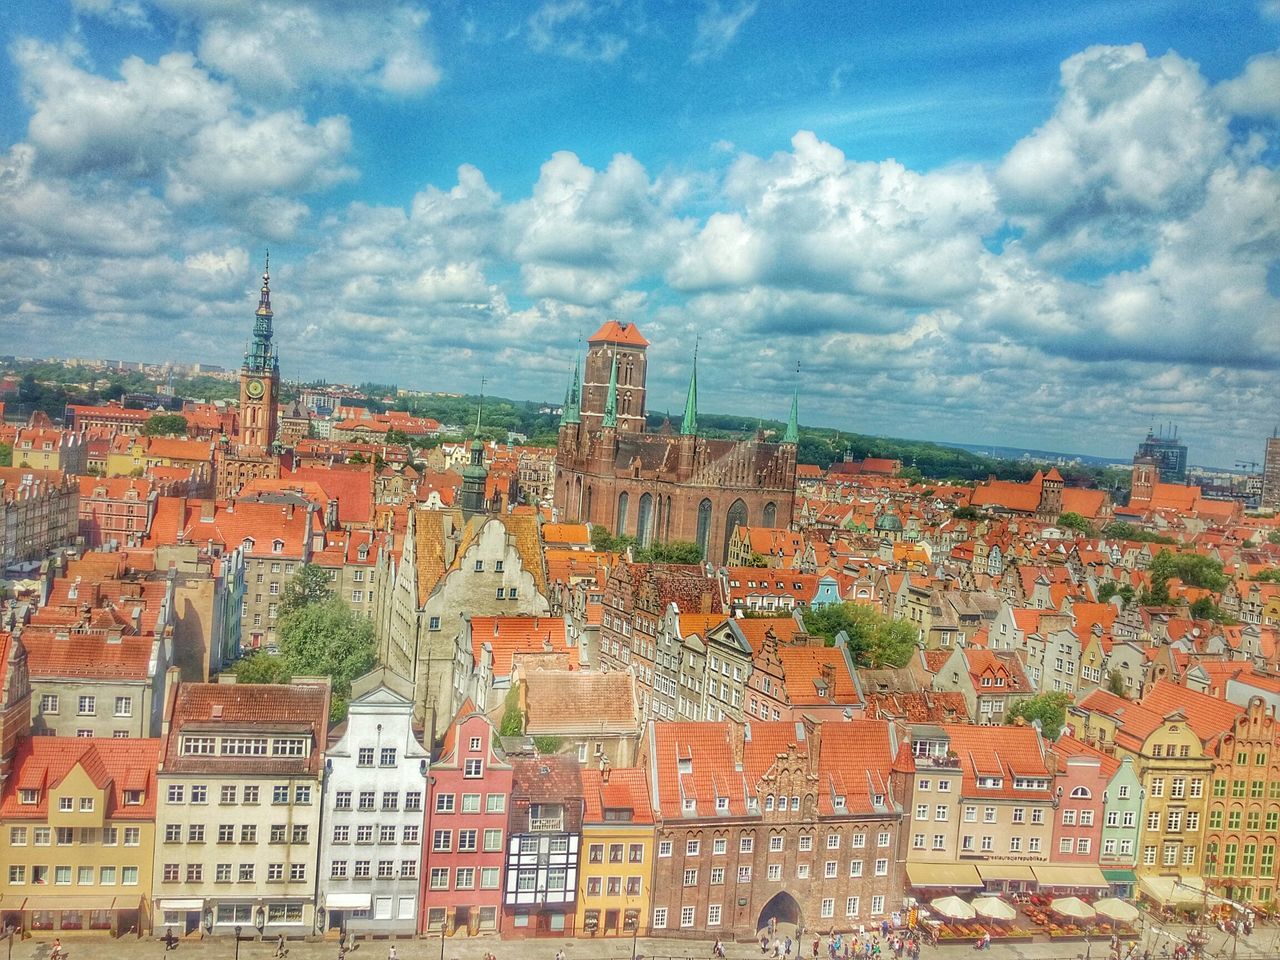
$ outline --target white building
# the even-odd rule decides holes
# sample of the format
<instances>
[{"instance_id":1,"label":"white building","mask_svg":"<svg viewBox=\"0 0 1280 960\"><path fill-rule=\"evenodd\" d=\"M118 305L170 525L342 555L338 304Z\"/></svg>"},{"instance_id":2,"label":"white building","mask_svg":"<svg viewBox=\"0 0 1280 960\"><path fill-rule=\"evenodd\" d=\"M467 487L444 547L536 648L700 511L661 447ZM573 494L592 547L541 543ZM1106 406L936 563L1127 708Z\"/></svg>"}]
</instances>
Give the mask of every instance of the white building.
<instances>
[{"instance_id":1,"label":"white building","mask_svg":"<svg viewBox=\"0 0 1280 960\"><path fill-rule=\"evenodd\" d=\"M324 796L324 829L320 857L320 909L324 911L323 927L360 935L411 936L416 932L421 869L425 787L430 754L413 729L413 684L382 667L354 682L345 731L326 753L326 784Z\"/></svg>"}]
</instances>

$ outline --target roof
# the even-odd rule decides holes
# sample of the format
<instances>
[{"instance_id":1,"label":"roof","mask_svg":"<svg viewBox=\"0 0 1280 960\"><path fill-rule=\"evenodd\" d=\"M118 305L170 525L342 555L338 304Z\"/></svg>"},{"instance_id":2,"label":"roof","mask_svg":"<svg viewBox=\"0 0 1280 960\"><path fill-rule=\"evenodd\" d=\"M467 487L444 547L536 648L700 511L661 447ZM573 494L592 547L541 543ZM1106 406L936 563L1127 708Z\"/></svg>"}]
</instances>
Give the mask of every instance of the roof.
<instances>
[{"instance_id":1,"label":"roof","mask_svg":"<svg viewBox=\"0 0 1280 960\"><path fill-rule=\"evenodd\" d=\"M643 348L648 346L649 342L641 335L635 324L613 320L608 320L593 335L588 338L588 343L596 343L601 342L634 346Z\"/></svg>"},{"instance_id":2,"label":"roof","mask_svg":"<svg viewBox=\"0 0 1280 960\"><path fill-rule=\"evenodd\" d=\"M861 698L847 659L838 647L786 645L778 647L777 654L783 667L787 698L793 706L855 705L861 703Z\"/></svg>"},{"instance_id":3,"label":"roof","mask_svg":"<svg viewBox=\"0 0 1280 960\"><path fill-rule=\"evenodd\" d=\"M1233 727L1237 719L1244 711L1239 705L1161 679L1151 686L1141 700L1144 707L1165 716L1176 711L1181 711L1185 714L1187 724L1204 743L1216 738Z\"/></svg>"},{"instance_id":4,"label":"roof","mask_svg":"<svg viewBox=\"0 0 1280 960\"><path fill-rule=\"evenodd\" d=\"M155 642L155 635L123 636L113 641L103 629L90 632L62 632L53 628L39 629L29 627L21 637L28 654L28 669L32 679L43 680L69 678L108 681L147 681L157 666L152 659Z\"/></svg>"},{"instance_id":5,"label":"roof","mask_svg":"<svg viewBox=\"0 0 1280 960\"><path fill-rule=\"evenodd\" d=\"M629 672L589 673L577 671L544 671L535 669L527 672L523 677L525 685L526 735L552 734L561 735L586 729L601 734L608 732L638 733L640 724L633 677Z\"/></svg>"},{"instance_id":6,"label":"roof","mask_svg":"<svg viewBox=\"0 0 1280 960\"><path fill-rule=\"evenodd\" d=\"M631 817L628 823L646 825L654 823L647 778L647 771L637 767L615 767L609 769L607 775L601 770L584 767L580 774L585 805L584 812L584 823L595 824L607 824L611 827L617 827L623 822L613 818L606 819L605 810L631 810Z\"/></svg>"},{"instance_id":7,"label":"roof","mask_svg":"<svg viewBox=\"0 0 1280 960\"><path fill-rule=\"evenodd\" d=\"M762 649L766 633L771 631L780 645L791 643L803 630L792 615L781 617L749 617L732 620L734 624L751 646L754 655L759 653ZM720 622L725 618L721 617Z\"/></svg>"},{"instance_id":8,"label":"roof","mask_svg":"<svg viewBox=\"0 0 1280 960\"><path fill-rule=\"evenodd\" d=\"M1017 777L1048 778L1050 774L1043 752L1039 732L1032 726L1009 725L997 728L965 724L948 724L940 726L949 741L950 748L959 758L959 768L963 777L965 794L1007 798L1049 799L1052 791L1047 785L1043 791L1015 789L1013 780ZM1001 787L978 787L976 778L980 777L1001 777Z\"/></svg>"},{"instance_id":9,"label":"roof","mask_svg":"<svg viewBox=\"0 0 1280 960\"><path fill-rule=\"evenodd\" d=\"M470 618L472 653L478 663L486 646L491 650L493 658L493 675L498 678L511 676L514 654L521 653L563 652L568 650L564 619L555 617L541 616L475 616Z\"/></svg>"},{"instance_id":10,"label":"roof","mask_svg":"<svg viewBox=\"0 0 1280 960\"><path fill-rule=\"evenodd\" d=\"M159 739L136 739L52 737L25 737L19 744L13 762L13 773L0 800L0 817L7 819L48 819L49 790L54 789L79 765L97 786L106 790L106 817L121 820L154 820L156 808L156 766L164 742ZM19 803L18 789L40 790L37 804ZM142 790L142 804L125 804L125 790Z\"/></svg>"}]
</instances>

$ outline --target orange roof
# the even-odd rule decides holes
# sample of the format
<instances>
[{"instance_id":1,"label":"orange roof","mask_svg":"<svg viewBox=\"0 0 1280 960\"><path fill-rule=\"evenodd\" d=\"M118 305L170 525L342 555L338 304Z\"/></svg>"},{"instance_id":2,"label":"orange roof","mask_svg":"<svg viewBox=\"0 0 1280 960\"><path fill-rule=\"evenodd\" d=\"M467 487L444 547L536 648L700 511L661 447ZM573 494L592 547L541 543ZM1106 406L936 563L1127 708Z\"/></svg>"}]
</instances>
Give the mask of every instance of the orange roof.
<instances>
[{"instance_id":1,"label":"orange roof","mask_svg":"<svg viewBox=\"0 0 1280 960\"><path fill-rule=\"evenodd\" d=\"M1206 742L1215 738L1230 729L1244 710L1239 705L1160 679L1143 696L1142 703L1144 707L1165 716L1179 710L1185 714L1187 723L1200 739Z\"/></svg>"},{"instance_id":2,"label":"orange roof","mask_svg":"<svg viewBox=\"0 0 1280 960\"><path fill-rule=\"evenodd\" d=\"M527 720L525 732L530 735L549 734L561 735L586 729L602 733L610 730L637 733L639 729L639 715L633 677L629 672L587 673L574 670L533 670L524 672ZM536 649L546 648L540 641Z\"/></svg>"},{"instance_id":3,"label":"orange roof","mask_svg":"<svg viewBox=\"0 0 1280 960\"><path fill-rule=\"evenodd\" d=\"M958 755L964 780L964 795L1000 796L1008 798L1025 797L1032 799L1048 799L1052 790L1047 786L1043 792L1014 788L1014 777L1049 777L1049 771L1041 749L1042 743L1038 732L1031 726L1008 725L999 728L998 733L989 727L966 724L942 725L950 741L950 748ZM1003 777L1002 788L977 788L976 780L980 776Z\"/></svg>"},{"instance_id":4,"label":"orange roof","mask_svg":"<svg viewBox=\"0 0 1280 960\"><path fill-rule=\"evenodd\" d=\"M632 815L626 822L637 824L653 824L653 811L649 794L647 773L646 769L635 767L620 767L610 768L607 781L601 771L595 768L583 767L581 776L585 805L583 823L616 825L619 821L605 815L606 810L630 810Z\"/></svg>"},{"instance_id":5,"label":"orange roof","mask_svg":"<svg viewBox=\"0 0 1280 960\"><path fill-rule=\"evenodd\" d=\"M595 334L588 338L588 343L596 343L600 342L641 347L646 347L650 344L639 332L635 324L611 320L607 320Z\"/></svg>"},{"instance_id":6,"label":"orange roof","mask_svg":"<svg viewBox=\"0 0 1280 960\"><path fill-rule=\"evenodd\" d=\"M793 706L810 706L849 705L861 703L857 686L842 652L837 647L788 645L779 647L777 652L784 671L787 698ZM823 672L824 667L828 669L832 687L829 691Z\"/></svg>"},{"instance_id":7,"label":"orange roof","mask_svg":"<svg viewBox=\"0 0 1280 960\"><path fill-rule=\"evenodd\" d=\"M563 618L543 616L511 616L481 617L471 617L471 635L473 655L478 663L485 645L491 649L493 657L493 676L498 677L509 677L512 671L513 656L517 653L564 652L568 650Z\"/></svg>"},{"instance_id":8,"label":"orange roof","mask_svg":"<svg viewBox=\"0 0 1280 960\"><path fill-rule=\"evenodd\" d=\"M733 621L750 645L754 655L758 655L762 648L766 633L771 630L780 645L791 643L797 635L803 632L801 627L791 615L781 617L745 617Z\"/></svg>"},{"instance_id":9,"label":"orange roof","mask_svg":"<svg viewBox=\"0 0 1280 960\"><path fill-rule=\"evenodd\" d=\"M542 535L544 543L553 544L590 544L590 536L586 524L576 523L547 523L542 526Z\"/></svg>"},{"instance_id":10,"label":"orange roof","mask_svg":"<svg viewBox=\"0 0 1280 960\"><path fill-rule=\"evenodd\" d=\"M163 742L158 739L135 739L51 737L25 737L20 743L13 762L13 774L0 801L0 817L7 819L25 819L46 820L49 814L49 790L57 787L74 768L81 766L98 788L106 788L105 818L121 820L153 820L156 808L156 768ZM19 803L18 789L36 789L40 791L36 805ZM142 803L125 804L125 790L142 790Z\"/></svg>"}]
</instances>

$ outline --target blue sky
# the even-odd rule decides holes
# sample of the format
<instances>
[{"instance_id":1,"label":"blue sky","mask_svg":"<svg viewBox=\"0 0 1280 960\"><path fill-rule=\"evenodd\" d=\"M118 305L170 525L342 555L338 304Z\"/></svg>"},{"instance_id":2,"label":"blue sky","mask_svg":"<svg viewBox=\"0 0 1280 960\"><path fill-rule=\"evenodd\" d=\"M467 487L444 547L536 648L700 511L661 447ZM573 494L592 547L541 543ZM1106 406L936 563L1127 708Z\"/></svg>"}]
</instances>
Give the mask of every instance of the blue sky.
<instances>
[{"instance_id":1,"label":"blue sky","mask_svg":"<svg viewBox=\"0 0 1280 960\"><path fill-rule=\"evenodd\" d=\"M1128 455L1150 422L1177 421L1197 463L1256 459L1280 412L1273 385L1280 354L1280 189L1276 169L1280 89L1280 2L849 3L790 0L557 0L511 4L386 0L18 0L1 11L0 112L0 322L9 352L234 362L249 328L262 249L270 246L285 375L385 379L424 389L469 390L485 375L511 396L558 397L577 340L609 316L637 321L651 341L651 405L679 409L693 337L700 336L704 407L783 416L799 360L804 420L873 433Z\"/></svg>"}]
</instances>

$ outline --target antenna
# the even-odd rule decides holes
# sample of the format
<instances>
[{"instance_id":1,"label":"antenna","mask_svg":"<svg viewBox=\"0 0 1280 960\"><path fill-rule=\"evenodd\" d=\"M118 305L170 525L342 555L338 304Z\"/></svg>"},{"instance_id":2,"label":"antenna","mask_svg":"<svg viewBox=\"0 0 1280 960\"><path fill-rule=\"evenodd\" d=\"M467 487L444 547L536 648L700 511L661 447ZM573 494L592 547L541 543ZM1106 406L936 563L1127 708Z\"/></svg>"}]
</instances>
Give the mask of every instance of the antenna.
<instances>
[{"instance_id":1,"label":"antenna","mask_svg":"<svg viewBox=\"0 0 1280 960\"><path fill-rule=\"evenodd\" d=\"M480 384L480 394L477 409L476 426L474 436L478 439L481 423L481 418L484 395L484 388L488 379L482 376Z\"/></svg>"}]
</instances>

